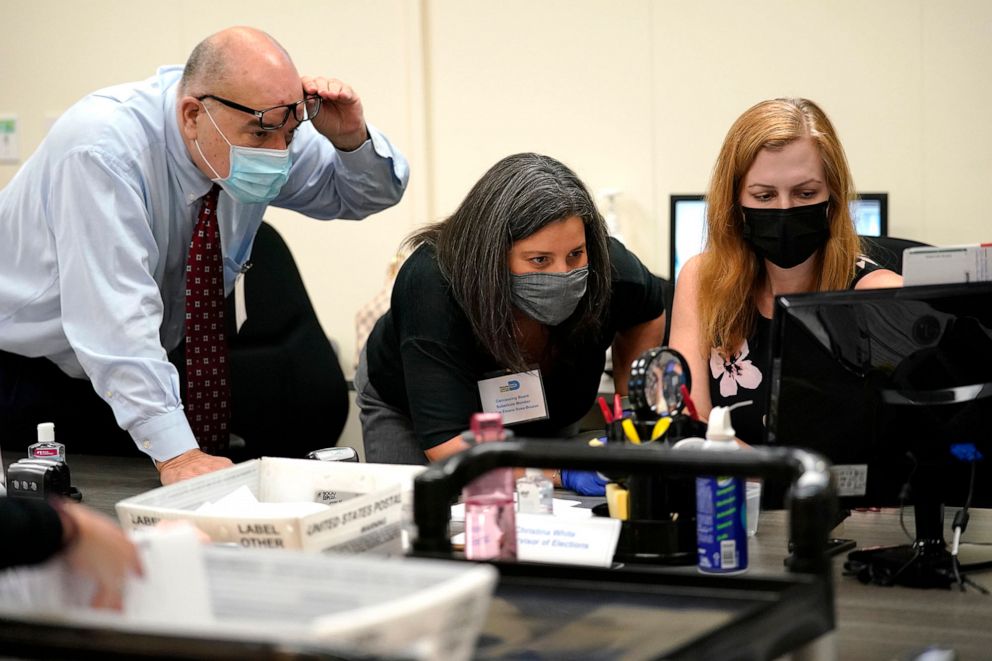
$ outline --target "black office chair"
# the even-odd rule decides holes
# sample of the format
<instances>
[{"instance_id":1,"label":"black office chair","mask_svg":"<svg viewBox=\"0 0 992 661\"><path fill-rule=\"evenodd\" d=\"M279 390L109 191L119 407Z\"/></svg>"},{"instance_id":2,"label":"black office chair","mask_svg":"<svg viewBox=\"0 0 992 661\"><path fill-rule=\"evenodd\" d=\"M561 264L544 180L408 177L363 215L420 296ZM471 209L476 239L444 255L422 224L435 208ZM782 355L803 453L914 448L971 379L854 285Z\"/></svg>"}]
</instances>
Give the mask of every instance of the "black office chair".
<instances>
[{"instance_id":1,"label":"black office chair","mask_svg":"<svg viewBox=\"0 0 992 661\"><path fill-rule=\"evenodd\" d=\"M231 432L245 439L245 456L254 457L259 455L301 457L311 450L336 445L348 416L347 383L334 350L318 320L292 255L283 239L271 225L263 222L255 239L251 257L252 266L244 275L245 304L247 319L239 332L235 332L234 297L229 297L227 309L232 406ZM240 458L237 448L231 448L234 456Z\"/></svg>"},{"instance_id":2,"label":"black office chair","mask_svg":"<svg viewBox=\"0 0 992 661\"><path fill-rule=\"evenodd\" d=\"M662 346L667 346L669 341L672 319L672 309L674 298L674 282L662 279L664 286L664 301L666 317L662 341Z\"/></svg>"},{"instance_id":3,"label":"black office chair","mask_svg":"<svg viewBox=\"0 0 992 661\"><path fill-rule=\"evenodd\" d=\"M928 246L928 244L912 240L886 236L879 237L861 236L860 238L866 255L885 268L901 274L903 261L903 252L906 248Z\"/></svg>"}]
</instances>

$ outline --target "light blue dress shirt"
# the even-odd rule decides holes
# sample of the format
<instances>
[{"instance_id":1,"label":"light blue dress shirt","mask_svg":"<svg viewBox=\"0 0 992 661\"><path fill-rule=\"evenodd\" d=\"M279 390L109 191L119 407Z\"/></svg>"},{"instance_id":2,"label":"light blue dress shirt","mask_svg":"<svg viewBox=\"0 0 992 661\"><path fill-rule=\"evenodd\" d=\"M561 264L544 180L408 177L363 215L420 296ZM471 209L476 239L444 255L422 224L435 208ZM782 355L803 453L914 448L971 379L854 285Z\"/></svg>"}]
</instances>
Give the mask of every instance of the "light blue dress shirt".
<instances>
[{"instance_id":1,"label":"light blue dress shirt","mask_svg":"<svg viewBox=\"0 0 992 661\"><path fill-rule=\"evenodd\" d=\"M49 358L72 377L88 377L99 395L111 406L119 426L129 431L140 449L159 462L198 447L182 410L178 374L166 357L184 336L185 264L200 199L213 185L195 166L182 139L175 114L176 91L183 67L170 65L146 81L112 87L93 93L70 108L53 126L48 136L0 195L0 349L25 356ZM380 132L368 125L370 140L354 152L339 152L307 122L299 127L290 146L292 161L289 179L272 204L321 219L360 219L398 202L409 178L408 163ZM218 210L228 294L247 261L267 205L242 205L222 191Z\"/></svg>"}]
</instances>

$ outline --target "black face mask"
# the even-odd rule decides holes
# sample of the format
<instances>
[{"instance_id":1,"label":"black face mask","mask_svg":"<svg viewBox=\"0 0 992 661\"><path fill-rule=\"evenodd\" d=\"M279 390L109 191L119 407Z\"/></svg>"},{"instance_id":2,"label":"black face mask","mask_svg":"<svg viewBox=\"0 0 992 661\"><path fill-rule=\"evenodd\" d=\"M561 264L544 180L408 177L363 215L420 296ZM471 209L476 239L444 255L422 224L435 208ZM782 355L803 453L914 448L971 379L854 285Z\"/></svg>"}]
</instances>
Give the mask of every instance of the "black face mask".
<instances>
[{"instance_id":1,"label":"black face mask","mask_svg":"<svg viewBox=\"0 0 992 661\"><path fill-rule=\"evenodd\" d=\"M792 268L804 262L826 243L830 236L828 212L829 200L820 203L783 209L763 209L742 207L744 219L743 238L758 256L768 260L782 268Z\"/></svg>"}]
</instances>

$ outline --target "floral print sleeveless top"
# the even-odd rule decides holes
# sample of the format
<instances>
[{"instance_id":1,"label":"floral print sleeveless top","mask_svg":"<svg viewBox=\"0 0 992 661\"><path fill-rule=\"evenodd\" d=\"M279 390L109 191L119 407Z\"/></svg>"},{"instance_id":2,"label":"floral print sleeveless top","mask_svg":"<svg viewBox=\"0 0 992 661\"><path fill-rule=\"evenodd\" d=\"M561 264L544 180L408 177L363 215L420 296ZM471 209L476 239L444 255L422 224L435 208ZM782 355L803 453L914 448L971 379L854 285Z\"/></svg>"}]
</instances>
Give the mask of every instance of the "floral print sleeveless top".
<instances>
[{"instance_id":1,"label":"floral print sleeveless top","mask_svg":"<svg viewBox=\"0 0 992 661\"><path fill-rule=\"evenodd\" d=\"M708 369L709 390L712 406L730 406L741 403L731 414L732 423L738 438L749 444L763 444L765 440L765 416L767 412L771 371L771 320L758 315L754 328L737 353L727 357L715 348L711 348ZM878 264L865 256L860 256L856 264L856 271L849 288L853 289L859 280L866 275L881 268Z\"/></svg>"}]
</instances>

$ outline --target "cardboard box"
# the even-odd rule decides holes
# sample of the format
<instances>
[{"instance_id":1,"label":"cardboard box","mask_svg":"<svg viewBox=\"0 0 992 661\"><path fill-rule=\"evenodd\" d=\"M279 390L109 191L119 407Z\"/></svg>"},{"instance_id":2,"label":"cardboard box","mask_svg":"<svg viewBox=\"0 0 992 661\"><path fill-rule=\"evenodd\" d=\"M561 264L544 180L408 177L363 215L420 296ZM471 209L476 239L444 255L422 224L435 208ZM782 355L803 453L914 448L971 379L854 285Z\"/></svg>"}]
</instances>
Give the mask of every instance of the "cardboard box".
<instances>
[{"instance_id":1,"label":"cardboard box","mask_svg":"<svg viewBox=\"0 0 992 661\"><path fill-rule=\"evenodd\" d=\"M187 520L194 524L215 542L229 543L248 548L279 548L317 551L402 553L403 549L403 532L412 520L412 479L424 467L336 462L265 457L154 490L117 502L116 511L125 531L154 525L163 520ZM245 485L259 501L265 503L316 502L329 505L328 510L303 516L253 516L235 517L195 512L205 502L214 502Z\"/></svg>"},{"instance_id":2,"label":"cardboard box","mask_svg":"<svg viewBox=\"0 0 992 661\"><path fill-rule=\"evenodd\" d=\"M905 286L973 282L982 282L992 280L992 243L935 247L917 247L909 248L904 251L902 272Z\"/></svg>"}]
</instances>

